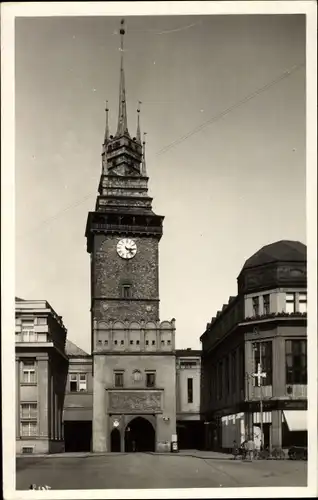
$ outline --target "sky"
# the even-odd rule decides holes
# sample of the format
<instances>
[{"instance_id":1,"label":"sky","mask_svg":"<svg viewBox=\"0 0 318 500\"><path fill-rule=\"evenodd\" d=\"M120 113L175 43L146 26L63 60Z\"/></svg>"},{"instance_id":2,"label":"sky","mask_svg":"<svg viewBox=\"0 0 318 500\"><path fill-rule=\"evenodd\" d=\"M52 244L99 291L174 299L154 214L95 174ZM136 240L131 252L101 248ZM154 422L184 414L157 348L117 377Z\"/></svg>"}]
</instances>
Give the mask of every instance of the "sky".
<instances>
[{"instance_id":1,"label":"sky","mask_svg":"<svg viewBox=\"0 0 318 500\"><path fill-rule=\"evenodd\" d=\"M160 320L176 318L176 348L200 348L199 338L209 321L229 298L237 293L237 277L246 260L262 246L284 238L306 242L305 69L305 17L300 15L182 16L127 16L124 54L129 131L135 135L137 100L141 100L141 127L147 134L147 167L154 212L165 216L163 237L160 242ZM105 122L105 99L109 101L111 133L115 131L117 122L120 56L119 17L89 17L17 18L15 29L15 91L16 135L15 139L16 277L16 295L25 299L46 299L63 318L69 339L85 350L90 350L90 261L84 234L88 212L94 209L101 168L101 151Z\"/></svg>"}]
</instances>

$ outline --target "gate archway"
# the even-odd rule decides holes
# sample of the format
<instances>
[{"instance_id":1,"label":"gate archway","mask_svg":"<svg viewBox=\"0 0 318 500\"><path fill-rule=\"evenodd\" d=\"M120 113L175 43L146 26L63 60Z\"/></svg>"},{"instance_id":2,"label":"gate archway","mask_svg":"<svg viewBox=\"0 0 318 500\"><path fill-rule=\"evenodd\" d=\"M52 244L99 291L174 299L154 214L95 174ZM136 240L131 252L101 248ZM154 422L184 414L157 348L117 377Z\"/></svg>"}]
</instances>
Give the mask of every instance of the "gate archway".
<instances>
[{"instance_id":1,"label":"gate archway","mask_svg":"<svg viewBox=\"0 0 318 500\"><path fill-rule=\"evenodd\" d=\"M130 421L125 430L125 452L140 452L155 451L155 431L153 425L146 419L142 417L136 417Z\"/></svg>"},{"instance_id":2,"label":"gate archway","mask_svg":"<svg viewBox=\"0 0 318 500\"><path fill-rule=\"evenodd\" d=\"M120 442L121 440L120 432L118 429L114 428L111 433L111 452L120 452L121 450Z\"/></svg>"}]
</instances>

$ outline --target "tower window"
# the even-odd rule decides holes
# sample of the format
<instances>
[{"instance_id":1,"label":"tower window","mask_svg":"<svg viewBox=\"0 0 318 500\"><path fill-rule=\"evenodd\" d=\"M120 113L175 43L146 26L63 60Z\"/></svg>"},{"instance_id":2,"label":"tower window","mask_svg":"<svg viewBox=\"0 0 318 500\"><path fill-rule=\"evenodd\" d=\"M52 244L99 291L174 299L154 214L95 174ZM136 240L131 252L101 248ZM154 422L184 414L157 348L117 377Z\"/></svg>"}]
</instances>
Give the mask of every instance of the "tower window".
<instances>
[{"instance_id":1,"label":"tower window","mask_svg":"<svg viewBox=\"0 0 318 500\"><path fill-rule=\"evenodd\" d=\"M123 372L115 372L114 377L114 382L115 387L123 387L124 383L124 376Z\"/></svg>"},{"instance_id":2,"label":"tower window","mask_svg":"<svg viewBox=\"0 0 318 500\"><path fill-rule=\"evenodd\" d=\"M151 372L153 373L146 373L146 387L154 387L155 385L155 372Z\"/></svg>"},{"instance_id":3,"label":"tower window","mask_svg":"<svg viewBox=\"0 0 318 500\"><path fill-rule=\"evenodd\" d=\"M126 284L122 285L122 298L127 299L131 298L132 294L131 285L129 284Z\"/></svg>"}]
</instances>

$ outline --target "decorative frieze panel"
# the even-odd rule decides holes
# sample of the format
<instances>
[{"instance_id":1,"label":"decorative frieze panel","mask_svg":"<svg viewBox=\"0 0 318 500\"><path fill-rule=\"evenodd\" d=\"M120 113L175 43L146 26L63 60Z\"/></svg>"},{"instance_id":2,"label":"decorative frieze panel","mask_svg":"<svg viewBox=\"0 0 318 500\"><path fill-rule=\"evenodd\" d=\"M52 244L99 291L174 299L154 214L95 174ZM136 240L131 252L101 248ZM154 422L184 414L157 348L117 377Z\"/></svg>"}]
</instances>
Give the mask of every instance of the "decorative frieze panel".
<instances>
[{"instance_id":1,"label":"decorative frieze panel","mask_svg":"<svg viewBox=\"0 0 318 500\"><path fill-rule=\"evenodd\" d=\"M109 412L129 413L154 412L158 412L162 411L161 393L157 391L147 391L143 392L135 391L123 391L119 392L109 392Z\"/></svg>"}]
</instances>

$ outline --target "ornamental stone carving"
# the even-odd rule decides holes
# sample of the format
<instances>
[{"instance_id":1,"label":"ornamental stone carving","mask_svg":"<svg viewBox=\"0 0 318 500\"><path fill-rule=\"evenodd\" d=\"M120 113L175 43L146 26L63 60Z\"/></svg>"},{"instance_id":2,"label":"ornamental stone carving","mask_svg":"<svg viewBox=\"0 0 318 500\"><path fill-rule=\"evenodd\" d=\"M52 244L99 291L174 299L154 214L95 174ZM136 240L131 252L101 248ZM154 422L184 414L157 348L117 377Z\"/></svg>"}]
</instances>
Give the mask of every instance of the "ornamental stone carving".
<instances>
[{"instance_id":1,"label":"ornamental stone carving","mask_svg":"<svg viewBox=\"0 0 318 500\"><path fill-rule=\"evenodd\" d=\"M145 392L109 392L109 411L124 412L148 412L161 411L161 393L157 392L152 392L149 391Z\"/></svg>"}]
</instances>

